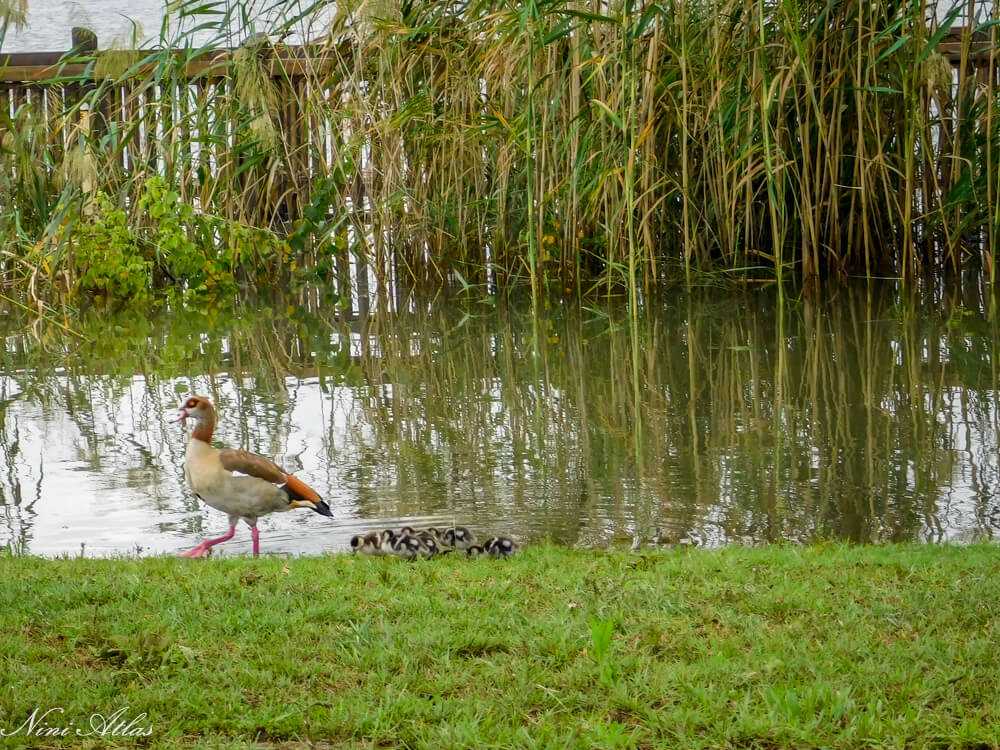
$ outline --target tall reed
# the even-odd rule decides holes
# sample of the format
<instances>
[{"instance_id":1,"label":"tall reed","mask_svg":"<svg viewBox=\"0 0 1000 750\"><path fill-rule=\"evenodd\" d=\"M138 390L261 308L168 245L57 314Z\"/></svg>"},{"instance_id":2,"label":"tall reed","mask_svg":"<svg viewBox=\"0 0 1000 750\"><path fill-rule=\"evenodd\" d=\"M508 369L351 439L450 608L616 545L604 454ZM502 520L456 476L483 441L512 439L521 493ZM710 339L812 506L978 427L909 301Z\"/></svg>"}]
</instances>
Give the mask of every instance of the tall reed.
<instances>
[{"instance_id":1,"label":"tall reed","mask_svg":"<svg viewBox=\"0 0 1000 750\"><path fill-rule=\"evenodd\" d=\"M350 251L365 261L378 281L500 283L528 279L534 290L624 291L636 304L637 292L682 274L689 280L702 273L768 278L897 275L909 280L928 272L983 268L993 281L1000 212L996 2L984 22L970 20L961 38L948 35L964 4L939 20L924 2L785 0L670 0L666 2L549 0L515 3L475 0L459 4L388 0L372 3L314 1L292 19L268 6L185 0L174 3L157 45L132 56L99 54L97 85L76 99L36 85L37 96L0 95L0 222L13 279L20 259L52 280L74 272L70 253L50 249L72 241L72 224L87 218L88 193L104 192L127 209L136 228L155 223L141 200L151 177L159 176L198 214L217 218L201 239L218 243L244 226L290 240L279 266L334 265ZM83 155L95 180L66 179L62 163ZM306 28L309 46L291 49L280 40L316 17L326 22ZM94 127L73 150L82 103L96 113ZM255 13L273 20L265 35L247 36L244 26ZM235 53L218 54L235 40L244 42Z\"/></svg>"}]
</instances>

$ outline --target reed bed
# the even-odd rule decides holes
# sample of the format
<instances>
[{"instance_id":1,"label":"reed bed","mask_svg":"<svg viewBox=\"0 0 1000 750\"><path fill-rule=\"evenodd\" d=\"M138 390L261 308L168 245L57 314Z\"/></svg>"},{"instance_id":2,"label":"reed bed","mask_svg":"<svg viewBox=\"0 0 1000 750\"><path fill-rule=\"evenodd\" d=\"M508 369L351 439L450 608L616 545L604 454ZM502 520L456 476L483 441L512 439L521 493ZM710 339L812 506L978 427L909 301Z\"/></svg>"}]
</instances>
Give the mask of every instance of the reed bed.
<instances>
[{"instance_id":1,"label":"reed bed","mask_svg":"<svg viewBox=\"0 0 1000 750\"><path fill-rule=\"evenodd\" d=\"M946 10L922 1L715 0L659 2L400 2L303 4L301 16L280 19L230 52L233 24L255 10L249 6L190 0L172 3L157 45L145 50L109 50L68 59L87 64L85 73L0 92L0 224L7 280L75 289L95 259L83 256L77 229L116 208L127 212L120 255L148 262L134 272L144 283L196 288L210 278L253 284L307 266L322 277L342 272L348 256L369 264L379 282L490 284L529 281L535 291L640 293L668 280L722 274L738 277L812 279L860 275L916 276L972 268L995 280L994 256L1000 237L1000 121L996 58L997 8L973 3ZM305 46L288 47L279 40L316 18ZM95 290L129 296L110 283ZM164 215L181 217L164 229Z\"/></svg>"}]
</instances>

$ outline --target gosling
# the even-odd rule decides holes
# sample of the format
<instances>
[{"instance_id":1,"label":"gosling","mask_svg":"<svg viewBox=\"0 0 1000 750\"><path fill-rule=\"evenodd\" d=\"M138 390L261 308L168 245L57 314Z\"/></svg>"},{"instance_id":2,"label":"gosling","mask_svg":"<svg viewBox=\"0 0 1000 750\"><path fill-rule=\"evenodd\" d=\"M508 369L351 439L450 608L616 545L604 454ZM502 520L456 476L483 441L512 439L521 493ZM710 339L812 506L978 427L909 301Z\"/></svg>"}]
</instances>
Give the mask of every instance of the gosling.
<instances>
[{"instance_id":1,"label":"gosling","mask_svg":"<svg viewBox=\"0 0 1000 750\"><path fill-rule=\"evenodd\" d=\"M356 535L351 538L350 545L353 553L357 553L374 556L378 556L386 554L380 535L376 533L369 533L362 535Z\"/></svg>"},{"instance_id":2,"label":"gosling","mask_svg":"<svg viewBox=\"0 0 1000 750\"><path fill-rule=\"evenodd\" d=\"M476 538L473 532L466 527L456 526L444 530L443 532L434 531L438 534L440 543L444 546L459 550L468 550L469 547L476 545Z\"/></svg>"},{"instance_id":3,"label":"gosling","mask_svg":"<svg viewBox=\"0 0 1000 750\"><path fill-rule=\"evenodd\" d=\"M490 557L497 558L505 558L516 554L519 548L518 544L508 537L498 536L487 539L482 546L485 551Z\"/></svg>"},{"instance_id":4,"label":"gosling","mask_svg":"<svg viewBox=\"0 0 1000 750\"><path fill-rule=\"evenodd\" d=\"M438 554L438 544L429 536L422 536L418 534L400 534L392 544L393 553L407 560L412 560L418 557L429 559Z\"/></svg>"},{"instance_id":5,"label":"gosling","mask_svg":"<svg viewBox=\"0 0 1000 750\"><path fill-rule=\"evenodd\" d=\"M417 538L421 546L421 555L428 559L443 553L443 552L432 535L422 533L417 535Z\"/></svg>"}]
</instances>

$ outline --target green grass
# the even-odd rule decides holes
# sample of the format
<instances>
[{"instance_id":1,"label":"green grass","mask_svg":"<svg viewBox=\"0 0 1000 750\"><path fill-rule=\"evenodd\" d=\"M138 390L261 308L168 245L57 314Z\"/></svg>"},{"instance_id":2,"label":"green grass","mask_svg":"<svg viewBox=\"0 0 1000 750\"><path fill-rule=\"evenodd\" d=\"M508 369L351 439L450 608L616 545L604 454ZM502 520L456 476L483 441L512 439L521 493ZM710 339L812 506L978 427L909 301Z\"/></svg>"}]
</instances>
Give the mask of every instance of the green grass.
<instances>
[{"instance_id":1,"label":"green grass","mask_svg":"<svg viewBox=\"0 0 1000 750\"><path fill-rule=\"evenodd\" d=\"M141 742L153 747L310 747L567 747L1000 747L1000 549L994 546L817 546L630 554L533 547L512 561L472 561L450 558L415 563L339 556L306 559L146 560L51 560L10 556L0 559L0 674L0 726L9 730L37 707L59 706L79 720L126 705L130 716L147 711L154 734ZM79 741L45 739L36 744L79 747Z\"/></svg>"}]
</instances>

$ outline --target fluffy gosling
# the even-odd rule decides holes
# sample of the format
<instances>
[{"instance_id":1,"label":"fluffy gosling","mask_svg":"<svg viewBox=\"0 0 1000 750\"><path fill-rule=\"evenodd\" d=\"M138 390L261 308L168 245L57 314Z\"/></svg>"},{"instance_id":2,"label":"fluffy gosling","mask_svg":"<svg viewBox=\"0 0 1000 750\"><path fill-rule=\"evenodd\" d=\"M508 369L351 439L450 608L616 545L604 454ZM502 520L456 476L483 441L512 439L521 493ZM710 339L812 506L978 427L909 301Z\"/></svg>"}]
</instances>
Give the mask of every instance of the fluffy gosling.
<instances>
[{"instance_id":1,"label":"fluffy gosling","mask_svg":"<svg viewBox=\"0 0 1000 750\"><path fill-rule=\"evenodd\" d=\"M496 536L490 538L483 543L483 548L488 555L495 558L508 557L512 556L518 551L519 547L516 542L507 537L500 536Z\"/></svg>"},{"instance_id":2,"label":"fluffy gosling","mask_svg":"<svg viewBox=\"0 0 1000 750\"><path fill-rule=\"evenodd\" d=\"M353 553L357 553L376 556L386 554L379 534L375 533L370 533L362 535L356 535L351 538L350 544Z\"/></svg>"},{"instance_id":3,"label":"fluffy gosling","mask_svg":"<svg viewBox=\"0 0 1000 750\"><path fill-rule=\"evenodd\" d=\"M460 550L466 550L470 547L476 545L476 538L473 532L466 527L458 526L446 529L440 533L440 541L442 545Z\"/></svg>"},{"instance_id":4,"label":"fluffy gosling","mask_svg":"<svg viewBox=\"0 0 1000 750\"><path fill-rule=\"evenodd\" d=\"M411 560L422 554L424 547L418 538L407 534L397 536L391 544L392 553L404 559Z\"/></svg>"}]
</instances>

